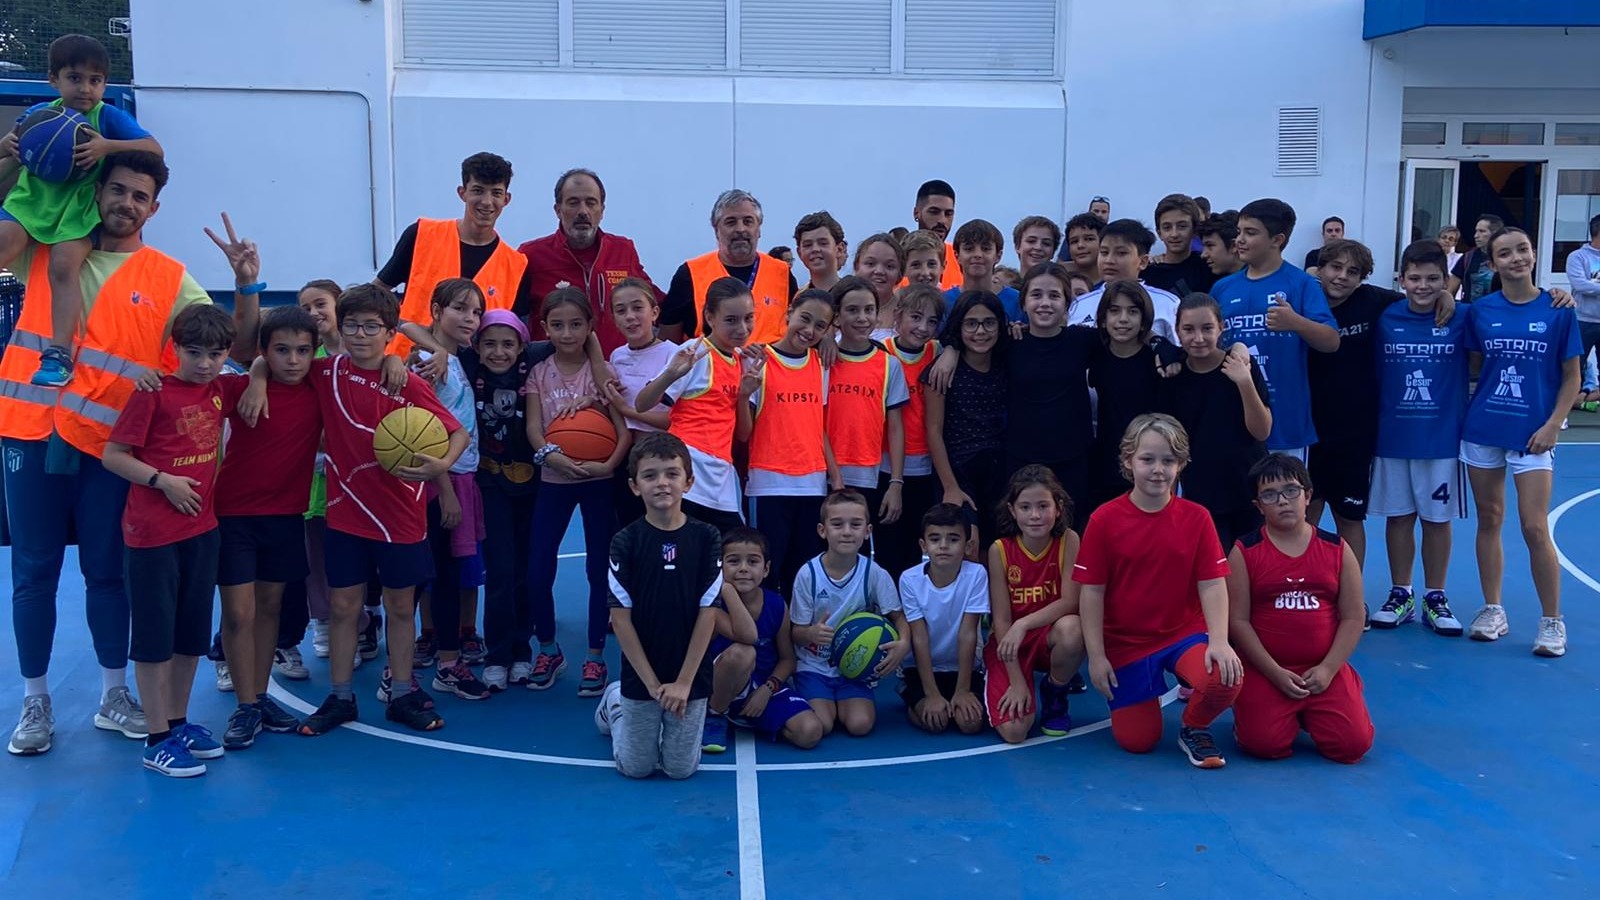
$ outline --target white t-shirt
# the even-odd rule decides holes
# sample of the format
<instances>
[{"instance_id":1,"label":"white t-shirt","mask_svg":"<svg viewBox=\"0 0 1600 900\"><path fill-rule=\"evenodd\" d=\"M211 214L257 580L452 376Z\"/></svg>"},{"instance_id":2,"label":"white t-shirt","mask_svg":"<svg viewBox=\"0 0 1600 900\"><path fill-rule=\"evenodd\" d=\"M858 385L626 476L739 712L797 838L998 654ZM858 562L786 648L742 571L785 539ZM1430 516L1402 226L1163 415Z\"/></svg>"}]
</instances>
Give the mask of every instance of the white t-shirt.
<instances>
[{"instance_id":1,"label":"white t-shirt","mask_svg":"<svg viewBox=\"0 0 1600 900\"><path fill-rule=\"evenodd\" d=\"M678 344L665 340L636 351L626 345L618 346L610 355L610 362L622 385L621 392L631 407L634 403L637 395L642 388L661 374L679 348ZM629 430L648 432L661 430L649 424L636 420L628 420ZM659 402L654 409L640 412L663 412L670 408L663 402Z\"/></svg>"},{"instance_id":2,"label":"white t-shirt","mask_svg":"<svg viewBox=\"0 0 1600 900\"><path fill-rule=\"evenodd\" d=\"M884 615L903 608L893 580L887 572L864 556L859 556L854 569L845 579L836 582L824 569L820 555L807 562L797 575L789 612L792 624L802 626L816 624L820 619L835 628L850 615L864 610ZM830 647L814 644L796 645L797 670L828 676L838 676L838 671L829 663Z\"/></svg>"},{"instance_id":3,"label":"white t-shirt","mask_svg":"<svg viewBox=\"0 0 1600 900\"><path fill-rule=\"evenodd\" d=\"M921 564L905 571L900 578L900 596L907 623L923 619L927 624L932 668L938 673L959 671L959 631L964 614L987 615L990 611L987 571L983 565L964 560L955 579L943 588L934 586L927 573L925 565ZM974 648L973 671L982 671L981 647L983 643L981 634Z\"/></svg>"},{"instance_id":4,"label":"white t-shirt","mask_svg":"<svg viewBox=\"0 0 1600 900\"><path fill-rule=\"evenodd\" d=\"M1179 297L1163 289L1140 282L1151 297L1154 317L1152 333L1178 344L1176 325ZM1065 324L1069 326L1078 325L1095 326L1096 316L1104 290L1103 283L1070 302Z\"/></svg>"}]
</instances>

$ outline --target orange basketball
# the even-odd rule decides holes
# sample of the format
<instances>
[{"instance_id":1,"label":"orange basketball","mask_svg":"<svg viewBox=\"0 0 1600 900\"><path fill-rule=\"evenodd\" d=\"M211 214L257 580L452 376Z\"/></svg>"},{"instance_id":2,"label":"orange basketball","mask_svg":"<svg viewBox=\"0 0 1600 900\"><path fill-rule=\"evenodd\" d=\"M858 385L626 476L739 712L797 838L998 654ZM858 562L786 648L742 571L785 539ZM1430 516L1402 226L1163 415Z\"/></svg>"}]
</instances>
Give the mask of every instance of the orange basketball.
<instances>
[{"instance_id":1,"label":"orange basketball","mask_svg":"<svg viewBox=\"0 0 1600 900\"><path fill-rule=\"evenodd\" d=\"M574 461L603 462L614 452L618 442L617 434L609 415L600 409L590 407L570 416L554 420L545 435L547 442L560 446L564 455Z\"/></svg>"}]
</instances>

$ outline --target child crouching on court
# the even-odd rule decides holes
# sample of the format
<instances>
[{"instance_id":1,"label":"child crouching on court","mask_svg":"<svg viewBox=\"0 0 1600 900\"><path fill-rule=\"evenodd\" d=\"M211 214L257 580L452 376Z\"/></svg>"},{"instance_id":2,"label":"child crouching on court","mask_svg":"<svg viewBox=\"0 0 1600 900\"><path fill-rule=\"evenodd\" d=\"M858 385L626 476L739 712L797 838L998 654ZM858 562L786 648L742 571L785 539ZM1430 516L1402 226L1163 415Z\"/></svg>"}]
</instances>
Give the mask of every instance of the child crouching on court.
<instances>
[{"instance_id":1,"label":"child crouching on court","mask_svg":"<svg viewBox=\"0 0 1600 900\"><path fill-rule=\"evenodd\" d=\"M610 544L610 620L622 653L620 713L610 723L614 759L620 773L630 778L646 778L659 766L669 778L682 779L694 774L700 762L702 733L712 681L712 662L706 652L716 623L714 606L723 590L721 535L715 527L686 516L682 498L694 479L689 451L681 439L665 432L645 433L629 453L630 487L644 501L645 515L617 532Z\"/></svg>"},{"instance_id":2,"label":"child crouching on court","mask_svg":"<svg viewBox=\"0 0 1600 900\"><path fill-rule=\"evenodd\" d=\"M976 734L984 728L983 669L978 653L982 618L989 613L988 575L982 565L965 559L965 550L973 529L958 506L940 502L920 516L920 548L929 561L904 571L898 583L913 650L914 668L905 669L900 694L906 704L908 717L915 727L931 733L943 733L952 723L964 734Z\"/></svg>"}]
</instances>

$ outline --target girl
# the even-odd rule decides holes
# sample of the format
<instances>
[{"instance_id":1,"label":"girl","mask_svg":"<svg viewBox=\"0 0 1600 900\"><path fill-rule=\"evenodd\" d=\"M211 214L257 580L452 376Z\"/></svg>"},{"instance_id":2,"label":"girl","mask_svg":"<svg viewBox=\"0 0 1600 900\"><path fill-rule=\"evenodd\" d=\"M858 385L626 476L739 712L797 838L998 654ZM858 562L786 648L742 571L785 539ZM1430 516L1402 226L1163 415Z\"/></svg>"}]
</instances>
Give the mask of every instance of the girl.
<instances>
[{"instance_id":1,"label":"girl","mask_svg":"<svg viewBox=\"0 0 1600 900\"><path fill-rule=\"evenodd\" d=\"M1096 392L1096 436L1091 461L1089 501L1092 510L1127 491L1128 484L1121 474L1120 440L1129 423L1138 415L1159 409L1161 384L1156 351L1148 344L1154 324L1153 305L1147 290L1135 280L1118 280L1107 285L1102 294L1095 321L1106 350L1090 361L1089 384Z\"/></svg>"},{"instance_id":2,"label":"girl","mask_svg":"<svg viewBox=\"0 0 1600 900\"><path fill-rule=\"evenodd\" d=\"M1010 338L1005 326L1005 311L996 294L984 291L969 291L960 296L951 314L941 342L957 354L956 367L947 389L924 391L924 421L929 457L941 491L941 501L966 509L975 517L981 546L986 547L997 537L994 524L1005 487L1003 452L1006 429L1006 363ZM924 387L931 387L931 369L919 378Z\"/></svg>"},{"instance_id":3,"label":"girl","mask_svg":"<svg viewBox=\"0 0 1600 900\"><path fill-rule=\"evenodd\" d=\"M749 407L736 399L744 365L759 365L763 355L759 349L743 349L754 324L754 302L749 286L739 279L725 276L708 285L703 314L709 334L684 343L672 356L666 369L635 395L635 408L651 409L665 397L672 401L668 431L682 439L689 448L695 476L685 495L684 508L689 516L714 525L724 532L741 524L739 479L733 463L734 432L741 418L749 424Z\"/></svg>"},{"instance_id":4,"label":"girl","mask_svg":"<svg viewBox=\"0 0 1600 900\"><path fill-rule=\"evenodd\" d=\"M916 565L923 559L919 544L922 515L935 504L938 485L929 453L922 373L937 358L939 348L934 336L945 312L944 298L935 286L920 284L900 288L894 293L895 334L883 342L885 350L900 363L909 399L901 411L904 428L904 466L901 515L893 522L885 522L873 535L880 565L895 576ZM887 435L880 464L879 490L887 494L892 478Z\"/></svg>"},{"instance_id":5,"label":"girl","mask_svg":"<svg viewBox=\"0 0 1600 900\"><path fill-rule=\"evenodd\" d=\"M325 454L318 450L308 506L305 514L308 563L310 573L305 581L304 590L312 626L313 651L318 658L326 658L329 654L328 624L330 595L326 579L322 546L325 529L327 501L324 469L326 461ZM322 358L342 352L342 340L337 326L336 301L341 289L337 282L330 279L315 279L303 286L297 295L297 305L310 315L317 327L318 346L313 358ZM286 595L285 602L293 602L293 598ZM358 653L357 666L362 657Z\"/></svg>"},{"instance_id":6,"label":"girl","mask_svg":"<svg viewBox=\"0 0 1600 900\"><path fill-rule=\"evenodd\" d=\"M627 342L611 352L610 362L618 377L619 382L606 382L603 386L607 402L622 415L634 439L646 432L667 430L670 420L669 408L662 403L641 412L634 407L634 401L641 389L666 368L678 345L658 337L655 326L660 312L655 290L648 281L632 277L621 280L611 291L612 317ZM643 503L629 488L626 465L618 467L613 478L613 504L618 526L629 523L645 514Z\"/></svg>"},{"instance_id":7,"label":"girl","mask_svg":"<svg viewBox=\"0 0 1600 900\"><path fill-rule=\"evenodd\" d=\"M600 386L616 376L607 366L605 378L598 379L584 353L593 328L592 311L586 296L574 287L563 287L546 295L540 316L556 354L533 367L526 384L526 426L530 445L537 448L533 461L543 469L531 527L529 582L535 630L541 645L541 656L547 656L548 681L529 684L536 689L549 688L566 664L558 644L550 655L543 648L555 643L555 613L553 591L559 546L575 509L582 508L586 572L589 583L588 646L578 690L579 697L597 697L605 688L608 674L602 657L609 620L606 570L610 541L616 529L609 476L626 457L632 439L620 412L606 403ZM619 440L606 461L573 461L545 436L561 407L587 401L605 409Z\"/></svg>"},{"instance_id":8,"label":"girl","mask_svg":"<svg viewBox=\"0 0 1600 900\"><path fill-rule=\"evenodd\" d=\"M1461 459L1466 465L1477 512L1476 553L1485 605L1473 619L1467 632L1475 640L1494 641L1510 630L1502 604L1503 549L1500 536L1505 513L1505 475L1508 467L1517 487L1519 521L1530 559L1531 574L1543 610L1532 652L1545 657L1561 657L1566 651L1566 627L1560 611L1560 572L1547 520L1553 477L1553 451L1566 415L1580 389L1582 349L1574 310L1551 308L1551 297L1534 283L1536 256L1527 233L1515 227L1498 229L1490 238L1486 250L1502 289L1475 301L1465 335L1472 361L1479 364L1479 390L1472 395L1462 428Z\"/></svg>"},{"instance_id":9,"label":"girl","mask_svg":"<svg viewBox=\"0 0 1600 900\"><path fill-rule=\"evenodd\" d=\"M1267 455L1264 442L1271 430L1272 418L1265 379L1260 369L1238 344L1226 356L1219 347L1224 328L1219 305L1209 294L1192 293L1179 303L1178 336L1187 355L1183 370L1166 384L1168 391L1164 410L1179 421L1192 443L1193 455L1182 476L1183 497L1209 510L1222 545L1229 548L1238 537L1260 527L1261 517L1253 505L1247 473L1252 465Z\"/></svg>"},{"instance_id":10,"label":"girl","mask_svg":"<svg viewBox=\"0 0 1600 900\"><path fill-rule=\"evenodd\" d=\"M1163 414L1144 414L1132 421L1122 441L1122 463L1133 490L1091 514L1072 578L1079 583L1083 635L1093 684L1109 701L1113 737L1123 749L1140 754L1152 750L1162 735L1161 696L1167 688L1164 672L1171 672L1194 690L1183 713L1179 744L1191 764L1206 769L1226 765L1209 732L1209 725L1232 704L1239 691L1242 665L1228 642L1227 563L1205 508L1172 493L1189 456L1188 435L1177 421Z\"/></svg>"},{"instance_id":11,"label":"girl","mask_svg":"<svg viewBox=\"0 0 1600 900\"><path fill-rule=\"evenodd\" d=\"M1040 686L1040 724L1044 735L1063 736L1071 729L1068 685L1084 658L1082 623L1078 614L1078 591L1065 577L1077 557L1079 540L1068 528L1072 501L1049 468L1030 464L1011 476L999 519L1001 538L990 546L987 559L992 633L984 647L985 697L990 721L1008 744L1024 742L1035 718L1033 682L1035 672L1049 673Z\"/></svg>"},{"instance_id":12,"label":"girl","mask_svg":"<svg viewBox=\"0 0 1600 900\"><path fill-rule=\"evenodd\" d=\"M765 362L745 372L740 384L739 403L751 407L751 426L736 428L736 437L748 438L750 455L746 488L749 522L767 537L769 569L763 586L789 598L796 574L805 562L825 550L816 531L817 509L830 488L842 485L824 427L828 374L812 347L830 330L834 315L833 297L825 290L809 289L799 292L789 304L784 338L765 348Z\"/></svg>"},{"instance_id":13,"label":"girl","mask_svg":"<svg viewBox=\"0 0 1600 900\"><path fill-rule=\"evenodd\" d=\"M901 515L905 447L902 410L910 398L899 359L870 338L878 319L876 285L856 275L842 279L830 291L838 311L838 358L828 373L829 391L825 429L843 484L860 490L867 496L875 527L894 523ZM858 267L863 254L881 253L888 244L874 236L858 252ZM879 491L879 469L886 456L888 467L887 489Z\"/></svg>"},{"instance_id":14,"label":"girl","mask_svg":"<svg viewBox=\"0 0 1600 900\"><path fill-rule=\"evenodd\" d=\"M896 334L893 293L905 268L906 255L899 242L887 233L876 233L858 245L854 260L854 275L863 280L869 285L874 295L877 317L868 336L872 341L880 341Z\"/></svg>"}]
</instances>

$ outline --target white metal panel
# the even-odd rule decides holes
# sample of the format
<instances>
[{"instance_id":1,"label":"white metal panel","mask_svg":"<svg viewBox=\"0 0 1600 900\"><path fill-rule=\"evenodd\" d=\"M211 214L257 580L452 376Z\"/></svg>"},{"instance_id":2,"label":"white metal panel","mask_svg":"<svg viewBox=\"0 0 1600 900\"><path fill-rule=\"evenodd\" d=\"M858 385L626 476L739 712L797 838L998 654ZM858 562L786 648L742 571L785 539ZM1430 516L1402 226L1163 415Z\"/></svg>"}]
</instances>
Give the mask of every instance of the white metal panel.
<instances>
[{"instance_id":1,"label":"white metal panel","mask_svg":"<svg viewBox=\"0 0 1600 900\"><path fill-rule=\"evenodd\" d=\"M401 9L402 57L406 62L424 65L459 65L516 67L535 65L555 65L559 60L558 0L404 0Z\"/></svg>"},{"instance_id":2,"label":"white metal panel","mask_svg":"<svg viewBox=\"0 0 1600 900\"><path fill-rule=\"evenodd\" d=\"M905 71L909 73L949 73L1004 76L1049 75L1056 71L1057 0L992 0L976 5L968 0L905 0Z\"/></svg>"},{"instance_id":3,"label":"white metal panel","mask_svg":"<svg viewBox=\"0 0 1600 900\"><path fill-rule=\"evenodd\" d=\"M573 53L574 65L636 69L667 68L700 69L725 69L727 65L727 0L571 0L573 20Z\"/></svg>"},{"instance_id":4,"label":"white metal panel","mask_svg":"<svg viewBox=\"0 0 1600 900\"><path fill-rule=\"evenodd\" d=\"M1321 111L1320 107L1296 106L1277 108L1276 176L1294 176L1317 175L1320 171L1321 147Z\"/></svg>"},{"instance_id":5,"label":"white metal panel","mask_svg":"<svg viewBox=\"0 0 1600 900\"><path fill-rule=\"evenodd\" d=\"M811 0L803 4L787 0L740 0L740 68L747 70L782 70L806 72L889 72L891 65L892 0Z\"/></svg>"}]
</instances>

